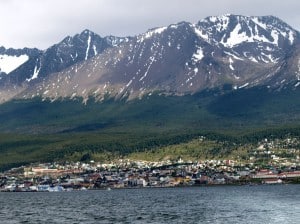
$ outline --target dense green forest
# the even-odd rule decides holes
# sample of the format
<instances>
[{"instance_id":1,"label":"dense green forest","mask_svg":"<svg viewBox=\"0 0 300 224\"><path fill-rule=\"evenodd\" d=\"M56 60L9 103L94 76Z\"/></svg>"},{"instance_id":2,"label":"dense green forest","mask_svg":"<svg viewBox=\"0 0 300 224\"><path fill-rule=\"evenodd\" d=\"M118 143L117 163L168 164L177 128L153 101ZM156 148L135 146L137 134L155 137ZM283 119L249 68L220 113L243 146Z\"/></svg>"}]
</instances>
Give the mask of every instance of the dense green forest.
<instances>
[{"instance_id":1,"label":"dense green forest","mask_svg":"<svg viewBox=\"0 0 300 224\"><path fill-rule=\"evenodd\" d=\"M81 99L48 101L35 98L31 100L15 100L0 105L0 166L1 170L27 163L66 160L109 160L124 157L138 158L140 152L144 153L143 157L147 156L154 159L161 159L166 157L170 154L177 156L185 154L187 158L193 158L229 156L241 145L254 144L265 138L285 138L289 136L300 137L300 95L298 90L289 90L277 92L271 92L266 87L247 90L239 90L234 92L214 91L205 91L196 94L182 96L166 95L158 93L131 101L123 100L106 99L102 102L96 102L92 98L84 105ZM202 136L206 137L204 143L197 140Z\"/></svg>"},{"instance_id":2,"label":"dense green forest","mask_svg":"<svg viewBox=\"0 0 300 224\"><path fill-rule=\"evenodd\" d=\"M298 128L272 129L254 132L249 134L238 136L227 135L209 132L202 132L190 134L164 133L158 136L156 133L141 134L123 133L83 133L40 135L30 135L0 134L0 166L1 170L33 162L68 161L84 161L88 160L105 161L126 157L137 159L161 159L168 158L168 155L172 155L172 158L183 157L192 159L201 158L226 158L232 155L234 151L244 146L253 145L265 138L282 139L289 137L296 137L300 136L300 127ZM198 140L203 138L205 140Z\"/></svg>"}]
</instances>

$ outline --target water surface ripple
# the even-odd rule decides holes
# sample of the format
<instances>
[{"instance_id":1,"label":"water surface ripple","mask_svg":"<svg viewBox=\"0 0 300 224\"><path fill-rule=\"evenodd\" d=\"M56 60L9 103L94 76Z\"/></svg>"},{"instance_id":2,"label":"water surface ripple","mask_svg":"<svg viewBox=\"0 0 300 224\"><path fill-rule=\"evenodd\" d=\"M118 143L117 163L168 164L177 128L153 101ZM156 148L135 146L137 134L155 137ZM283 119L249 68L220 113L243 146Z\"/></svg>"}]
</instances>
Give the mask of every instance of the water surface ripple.
<instances>
[{"instance_id":1,"label":"water surface ripple","mask_svg":"<svg viewBox=\"0 0 300 224\"><path fill-rule=\"evenodd\" d=\"M37 193L0 193L0 223L9 224L24 223L35 224L45 223L49 224L54 223L71 223L75 224L84 223L90 224L99 223L208 223L250 223L268 223L272 224L281 223L297 224L300 223L300 185L281 185L277 186L240 186L206 187L146 189L128 189L105 191L104 190L92 191Z\"/></svg>"}]
</instances>

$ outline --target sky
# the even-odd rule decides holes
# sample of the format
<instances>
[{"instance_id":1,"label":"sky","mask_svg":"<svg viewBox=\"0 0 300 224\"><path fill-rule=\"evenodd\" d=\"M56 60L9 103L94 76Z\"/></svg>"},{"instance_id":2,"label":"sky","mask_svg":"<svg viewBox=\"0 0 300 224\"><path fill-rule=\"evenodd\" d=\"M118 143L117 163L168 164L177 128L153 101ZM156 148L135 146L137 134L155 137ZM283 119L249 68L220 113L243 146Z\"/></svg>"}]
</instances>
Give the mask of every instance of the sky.
<instances>
[{"instance_id":1,"label":"sky","mask_svg":"<svg viewBox=\"0 0 300 224\"><path fill-rule=\"evenodd\" d=\"M233 14L249 16L275 15L299 31L300 29L300 0L0 0L0 46L17 48L30 47L35 47L41 49L45 49L60 41L69 35L72 36L83 31L84 29L88 29L102 36L112 35L119 36L133 36L145 32L151 28L166 26L183 21L194 23L209 16L214 16L226 14Z\"/></svg>"}]
</instances>

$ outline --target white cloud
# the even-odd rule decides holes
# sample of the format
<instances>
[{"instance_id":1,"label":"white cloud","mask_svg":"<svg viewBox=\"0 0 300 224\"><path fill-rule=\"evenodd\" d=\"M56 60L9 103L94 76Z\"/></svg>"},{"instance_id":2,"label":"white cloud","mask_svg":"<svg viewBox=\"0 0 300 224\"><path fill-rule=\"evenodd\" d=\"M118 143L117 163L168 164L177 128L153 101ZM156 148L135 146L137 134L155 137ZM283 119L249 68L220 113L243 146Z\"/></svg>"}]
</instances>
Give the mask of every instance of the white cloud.
<instances>
[{"instance_id":1,"label":"white cloud","mask_svg":"<svg viewBox=\"0 0 300 224\"><path fill-rule=\"evenodd\" d=\"M247 15L273 15L277 16L285 21L295 28L299 30L300 26L299 22L300 20L300 0L268 0L264 1L258 0L224 0L220 1L212 0L150 0L145 1L137 0L21 0L0 0L0 13L1 17L0 24L0 45L7 47L36 47L44 49L56 43L68 35L73 35L87 28L103 36L112 34L120 36L133 35L144 32L148 29L154 27L163 26L182 21L196 22L201 19L211 15L218 15L228 13Z\"/></svg>"}]
</instances>

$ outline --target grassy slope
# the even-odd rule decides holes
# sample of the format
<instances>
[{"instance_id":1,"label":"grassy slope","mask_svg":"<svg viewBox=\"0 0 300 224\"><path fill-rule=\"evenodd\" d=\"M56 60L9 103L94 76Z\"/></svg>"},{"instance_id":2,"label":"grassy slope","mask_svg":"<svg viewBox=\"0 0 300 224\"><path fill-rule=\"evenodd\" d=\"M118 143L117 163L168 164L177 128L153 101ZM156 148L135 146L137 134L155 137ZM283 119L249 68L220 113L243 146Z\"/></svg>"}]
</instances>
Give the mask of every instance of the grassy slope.
<instances>
[{"instance_id":1,"label":"grassy slope","mask_svg":"<svg viewBox=\"0 0 300 224\"><path fill-rule=\"evenodd\" d=\"M98 158L110 158L120 154L124 155L130 153L140 151L150 151L149 159L155 150L162 148L164 153L152 158L160 159L168 156L168 154L179 155L184 154L188 158L199 155L214 155L222 153L220 147L211 142L204 145L198 145L193 142L200 135L211 133L217 133L217 138L222 138L222 135L233 136L239 136L268 128L291 128L300 124L300 96L299 91L287 91L271 93L266 89L257 89L253 90L245 90L214 97L209 94L204 93L181 97L168 97L155 95L138 100L128 102L108 100L101 103L89 102L84 106L80 100L68 100L51 102L42 102L38 99L27 101L13 101L0 106L0 132L4 133L0 135L0 167L3 167L37 161L48 161L60 159L80 159L82 155L89 153ZM210 154L209 150L217 150ZM131 156L136 157L137 153ZM189 150L182 151L184 148ZM216 137L212 135L212 139Z\"/></svg>"}]
</instances>

